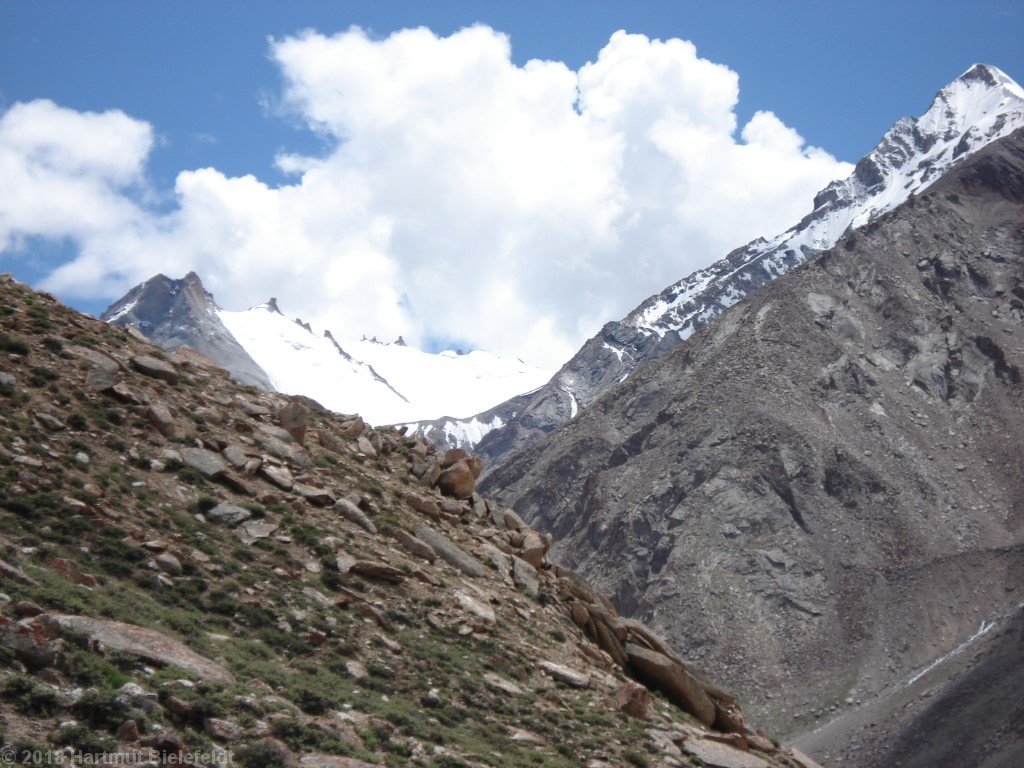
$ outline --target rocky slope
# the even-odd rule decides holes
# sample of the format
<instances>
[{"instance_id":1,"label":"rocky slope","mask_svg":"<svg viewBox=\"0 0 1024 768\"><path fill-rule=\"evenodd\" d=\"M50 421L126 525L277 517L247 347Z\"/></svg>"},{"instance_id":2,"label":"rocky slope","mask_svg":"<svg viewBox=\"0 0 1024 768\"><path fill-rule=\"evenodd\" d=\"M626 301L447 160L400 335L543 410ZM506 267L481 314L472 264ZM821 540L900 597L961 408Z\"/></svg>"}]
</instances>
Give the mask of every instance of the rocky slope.
<instances>
[{"instance_id":1,"label":"rocky slope","mask_svg":"<svg viewBox=\"0 0 1024 768\"><path fill-rule=\"evenodd\" d=\"M831 184L815 197L812 211L794 227L770 239L757 239L644 301L622 320L608 323L523 406L498 407L504 424L485 435L473 449L488 459L489 469L570 419L642 365L664 354L745 296L834 244L848 231L863 226L925 188L982 147L1024 125L1024 89L995 67L976 65L938 92L929 108L919 119L903 118L889 130L874 149L859 161L851 177ZM457 420L442 420L431 425L436 436L459 430Z\"/></svg>"},{"instance_id":2,"label":"rocky slope","mask_svg":"<svg viewBox=\"0 0 1024 768\"><path fill-rule=\"evenodd\" d=\"M49 763L111 752L119 762L223 761L229 751L240 766L354 768L369 766L718 766L722 768L806 768L814 763L747 728L735 698L709 681L646 626L624 618L581 577L546 560L550 543L515 515L474 492L481 461L461 451L444 451L392 428L371 429L358 416L330 413L310 401L242 387L208 359L185 347L170 355L130 333L74 312L2 275L0 298L0 743L14 745L0 760Z\"/></svg>"},{"instance_id":3,"label":"rocky slope","mask_svg":"<svg viewBox=\"0 0 1024 768\"><path fill-rule=\"evenodd\" d=\"M593 580L625 614L646 620L688 655L719 671L757 714L778 729L794 731L885 694L978 631L980 622L1016 609L1024 597L1024 296L1024 132L1018 131L968 157L925 192L841 239L838 245L727 310L718 320L601 396L574 420L486 477L483 485L532 524L556 535L555 558ZM951 765L976 765L967 757Z\"/></svg>"}]
</instances>

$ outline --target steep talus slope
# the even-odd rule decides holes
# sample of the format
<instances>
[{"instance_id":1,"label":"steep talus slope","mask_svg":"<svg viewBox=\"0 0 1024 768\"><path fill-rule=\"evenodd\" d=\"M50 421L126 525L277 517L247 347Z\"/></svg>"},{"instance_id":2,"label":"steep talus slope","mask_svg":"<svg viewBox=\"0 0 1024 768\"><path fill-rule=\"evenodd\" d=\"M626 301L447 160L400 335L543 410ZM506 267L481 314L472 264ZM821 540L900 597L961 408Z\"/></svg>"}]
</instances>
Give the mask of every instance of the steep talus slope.
<instances>
[{"instance_id":1,"label":"steep talus slope","mask_svg":"<svg viewBox=\"0 0 1024 768\"><path fill-rule=\"evenodd\" d=\"M236 381L268 390L273 389L268 376L255 362L218 318L216 304L195 273L191 272L180 280L174 280L160 274L137 286L106 310L101 319L122 327L132 326L159 346L171 351L186 346L210 358L228 370Z\"/></svg>"},{"instance_id":2,"label":"steep talus slope","mask_svg":"<svg viewBox=\"0 0 1024 768\"><path fill-rule=\"evenodd\" d=\"M863 226L931 184L982 147L1024 125L1024 89L997 68L977 64L938 92L928 110L917 119L903 118L892 127L871 152L859 161L852 176L832 183L814 197L813 210L791 229L769 239L759 238L648 298L621 320L608 323L523 406L501 409L503 425L487 434L473 449L487 458L490 469L575 416L577 412L646 363L663 355L745 296L836 243L845 232ZM434 424L434 435L457 431L458 421L444 420Z\"/></svg>"},{"instance_id":3,"label":"steep talus slope","mask_svg":"<svg viewBox=\"0 0 1024 768\"><path fill-rule=\"evenodd\" d=\"M689 657L720 671L753 711L779 729L794 731L883 693L975 633L981 621L1020 603L1024 592L1024 195L1024 132L1018 131L971 156L926 192L844 238L833 248L731 308L720 319L601 397L569 424L485 477L484 487L532 523L556 536L555 556L613 596L618 609L651 623Z\"/></svg>"},{"instance_id":4,"label":"steep talus slope","mask_svg":"<svg viewBox=\"0 0 1024 768\"><path fill-rule=\"evenodd\" d=\"M1024 683L1024 605L1015 606L1008 618L982 624L975 635L930 668L868 704L854 708L819 728L799 736L796 741L803 750L834 757L836 763L848 768L872 768L881 764L908 768L953 768L982 765L994 768L1013 768L1024 764L1024 699L1019 695Z\"/></svg>"},{"instance_id":5,"label":"steep talus slope","mask_svg":"<svg viewBox=\"0 0 1024 768\"><path fill-rule=\"evenodd\" d=\"M545 559L551 541L474 491L481 462L462 451L444 451L392 428L372 429L359 416L331 413L311 401L242 387L206 358L186 350L170 355L130 333L73 311L0 275L0 745L14 745L14 762L59 762L164 765L233 763L247 768L492 767L741 766L745 768L813 768L814 764L748 728L734 696L709 681L646 626L623 617L580 576Z\"/></svg>"}]
</instances>

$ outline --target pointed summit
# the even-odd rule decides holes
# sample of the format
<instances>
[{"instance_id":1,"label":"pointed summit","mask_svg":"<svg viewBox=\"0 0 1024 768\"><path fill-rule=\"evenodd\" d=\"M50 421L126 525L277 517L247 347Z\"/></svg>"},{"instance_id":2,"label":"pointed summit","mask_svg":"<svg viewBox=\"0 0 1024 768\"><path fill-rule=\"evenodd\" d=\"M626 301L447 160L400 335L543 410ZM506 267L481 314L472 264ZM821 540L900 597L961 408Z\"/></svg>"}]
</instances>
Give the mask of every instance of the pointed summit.
<instances>
[{"instance_id":1,"label":"pointed summit","mask_svg":"<svg viewBox=\"0 0 1024 768\"><path fill-rule=\"evenodd\" d=\"M217 317L218 307L212 294L206 290L199 276L194 272L190 272L178 281L160 273L134 288L108 308L100 318L106 322L121 327L134 326L145 336L166 349L173 350L186 346L216 361L227 369L236 381L268 390L272 388L268 376L233 338Z\"/></svg>"}]
</instances>

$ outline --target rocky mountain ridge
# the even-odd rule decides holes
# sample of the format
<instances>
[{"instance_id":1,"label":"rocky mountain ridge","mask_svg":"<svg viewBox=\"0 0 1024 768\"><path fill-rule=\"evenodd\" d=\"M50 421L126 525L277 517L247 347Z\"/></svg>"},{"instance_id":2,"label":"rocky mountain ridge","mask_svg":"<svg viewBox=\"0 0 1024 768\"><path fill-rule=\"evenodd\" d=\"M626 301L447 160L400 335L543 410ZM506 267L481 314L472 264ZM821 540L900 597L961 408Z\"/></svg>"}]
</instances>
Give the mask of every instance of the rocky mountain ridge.
<instances>
[{"instance_id":1,"label":"rocky mountain ridge","mask_svg":"<svg viewBox=\"0 0 1024 768\"><path fill-rule=\"evenodd\" d=\"M884 135L878 145L858 162L851 177L834 182L816 195L811 213L789 230L770 239L759 238L647 299L621 320L608 323L525 404L501 404L488 413L500 417L501 426L490 431L472 448L488 459L488 472L510 456L564 423L646 363L661 356L744 297L818 253L831 247L847 232L863 226L927 187L976 151L1024 125L1024 89L997 68L978 64L939 91L922 117L901 119ZM446 432L457 432L461 422L449 419L417 425L420 431L442 442Z\"/></svg>"},{"instance_id":2,"label":"rocky mountain ridge","mask_svg":"<svg viewBox=\"0 0 1024 768\"><path fill-rule=\"evenodd\" d=\"M357 410L372 423L378 425L444 416L465 416L540 385L548 375L515 358L503 358L477 349L468 353L447 350L433 355L410 347L400 338L391 344L371 339L337 339L328 329L317 333L307 321L287 318L273 298L243 311L227 311L219 307L194 272L177 281L159 274L134 289L104 312L101 319L122 327L133 327L169 351L186 344L228 369L236 380L288 394L305 395L340 413ZM459 432L445 435L449 448L471 443L497 422L467 423Z\"/></svg>"},{"instance_id":3,"label":"rocky mountain ridge","mask_svg":"<svg viewBox=\"0 0 1024 768\"><path fill-rule=\"evenodd\" d=\"M594 581L624 614L645 620L688 654L716 668L756 714L784 733L809 730L858 708L872 707L999 617L1018 614L1024 594L1024 252L1024 131L1019 130L969 155L924 192L841 238L838 244L732 306L717 320L602 395L570 422L485 476L483 487L533 525L556 536L554 558ZM931 718L945 726L914 736L931 742L932 765L1002 765L997 756L1014 730L1012 711L986 699L985 687L972 682L971 710L991 713L986 721ZM902 738L883 744L869 717L858 735L859 750L835 741L817 758L845 767L889 764ZM955 681L947 676L930 688L950 701ZM888 732L909 734L910 722L897 719ZM992 752L962 752L963 745L986 743Z\"/></svg>"},{"instance_id":4,"label":"rocky mountain ridge","mask_svg":"<svg viewBox=\"0 0 1024 768\"><path fill-rule=\"evenodd\" d=\"M641 623L624 618L586 580L546 559L551 541L475 491L482 462L462 450L445 451L395 428L371 428L358 416L328 412L311 400L242 387L207 358L186 347L168 354L134 334L75 312L0 275L0 589L0 743L13 746L15 763L32 762L41 754L171 765L196 756L256 768L358 768L419 765L452 768L484 766L716 766L720 768L813 768L815 762L747 727L737 702Z\"/></svg>"}]
</instances>

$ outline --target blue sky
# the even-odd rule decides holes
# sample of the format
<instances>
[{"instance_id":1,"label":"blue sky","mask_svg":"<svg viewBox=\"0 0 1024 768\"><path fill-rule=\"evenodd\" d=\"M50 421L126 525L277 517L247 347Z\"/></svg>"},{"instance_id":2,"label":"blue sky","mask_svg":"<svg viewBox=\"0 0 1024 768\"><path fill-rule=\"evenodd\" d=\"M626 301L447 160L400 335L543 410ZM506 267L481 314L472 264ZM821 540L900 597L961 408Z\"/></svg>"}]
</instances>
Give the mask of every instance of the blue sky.
<instances>
[{"instance_id":1,"label":"blue sky","mask_svg":"<svg viewBox=\"0 0 1024 768\"><path fill-rule=\"evenodd\" d=\"M733 109L737 135L759 112L769 112L836 161L856 162L899 116L922 114L936 90L977 61L992 63L1020 82L1024 77L1024 5L1018 1L933 2L641 2L475 2L61 2L0 0L0 113L16 103L45 98L70 111L96 113L118 109L153 133L139 178L118 191L147 212L175 212L182 202L171 193L179 173L209 167L217 170L216 183L250 174L271 187L296 181L277 161L283 153L325 159L345 140L336 130L311 132L313 107L286 97L288 65L272 53L268 38L283 41L308 28L329 37L356 24L381 41L397 30L426 26L440 39L478 22L510 37L512 66L521 67L531 58L560 61L573 73L596 58L616 29L664 40L679 38L694 43L698 57L723 65L738 76L739 98ZM626 281L620 296L601 296L598 288L583 289L580 299L594 310L566 332L566 316L551 322L572 339L590 333L599 322L625 310L694 267L719 257L727 243L710 237L702 251L670 263L652 252L648 281ZM26 239L0 261L33 283L80 249L80 235ZM453 338L457 318L435 324L436 309L404 287L376 300L409 309L423 327L406 332L407 338ZM122 289L132 270L122 267L103 284L108 290L63 291L62 297L86 310L98 311ZM805 168L792 196L804 200L820 179ZM612 284L614 259L579 264ZM367 332L401 330L403 322L393 317L377 317ZM764 228L790 223L791 211L780 211L776 218L765 218ZM492 292L501 281L481 272L481 282ZM466 272L465 265L444 263L443 274ZM414 237L392 226L391 243ZM534 327L527 333L542 339L552 331ZM493 249L474 258L474 265L492 256ZM559 254L541 254L540 259L573 258ZM423 259L435 258L425 245ZM221 276L204 274L215 285ZM167 228L166 220L147 227ZM568 240L570 250L585 247Z\"/></svg>"},{"instance_id":2,"label":"blue sky","mask_svg":"<svg viewBox=\"0 0 1024 768\"><path fill-rule=\"evenodd\" d=\"M727 65L740 75L740 123L759 109L770 109L809 141L850 162L860 158L899 116L920 112L937 89L977 61L996 65L1020 82L1024 79L1024 4L1018 0L802 2L712 2L457 2L242 2L110 0L51 2L0 2L0 105L44 96L71 108L93 110L118 108L154 124L164 141L151 158L156 181L170 183L180 169L213 164L228 173L277 177L271 161L279 147L307 151L316 147L313 137L284 120L267 119L262 103L278 93L279 74L267 57L267 36L280 37L310 27L329 34L357 24L382 37L399 28L424 25L441 35L480 21L510 35L515 62L536 58L560 60L575 68L592 59L617 28L661 38L678 37L694 41L701 56Z\"/></svg>"}]
</instances>

